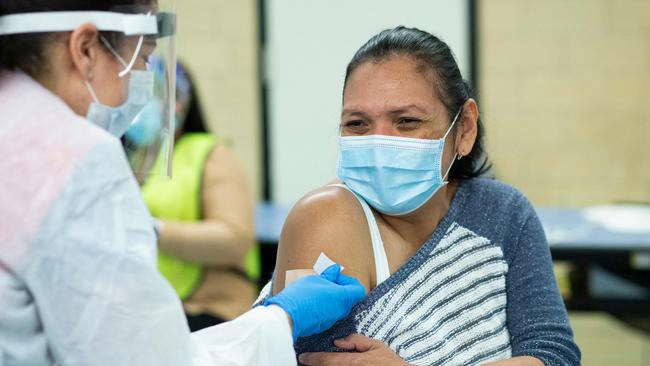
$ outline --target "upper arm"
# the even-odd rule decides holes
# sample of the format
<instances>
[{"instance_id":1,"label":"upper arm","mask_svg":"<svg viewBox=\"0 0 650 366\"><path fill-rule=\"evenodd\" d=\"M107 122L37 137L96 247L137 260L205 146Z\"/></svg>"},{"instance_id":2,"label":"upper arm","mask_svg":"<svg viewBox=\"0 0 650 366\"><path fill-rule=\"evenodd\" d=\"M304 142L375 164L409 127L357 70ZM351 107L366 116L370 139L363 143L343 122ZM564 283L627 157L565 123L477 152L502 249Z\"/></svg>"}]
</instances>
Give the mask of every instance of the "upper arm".
<instances>
[{"instance_id":1,"label":"upper arm","mask_svg":"<svg viewBox=\"0 0 650 366\"><path fill-rule=\"evenodd\" d=\"M216 266L240 266L254 241L253 208L252 196L244 175L232 151L224 145L219 145L210 152L204 164L200 193L201 201L201 220L195 222L175 221L166 221L159 238L159 248L166 253L190 262Z\"/></svg>"},{"instance_id":2,"label":"upper arm","mask_svg":"<svg viewBox=\"0 0 650 366\"><path fill-rule=\"evenodd\" d=\"M234 153L225 145L218 145L209 155L205 165L202 187L202 204L204 220L218 222L228 225L233 229L234 234L248 244L252 243L254 234L253 215L253 198L244 174Z\"/></svg>"},{"instance_id":3,"label":"upper arm","mask_svg":"<svg viewBox=\"0 0 650 366\"><path fill-rule=\"evenodd\" d=\"M273 294L279 293L285 286L285 271L295 269L311 269L321 252L344 267L344 273L355 277L369 290L369 270L372 263L371 243L366 220L362 210L355 198L344 189L335 187L325 187L308 194L293 207L284 224L281 235L278 251L273 284Z\"/></svg>"},{"instance_id":4,"label":"upper arm","mask_svg":"<svg viewBox=\"0 0 650 366\"><path fill-rule=\"evenodd\" d=\"M543 361L548 365L580 365L580 351L575 343L565 307L555 280L550 252L542 226L532 207L527 203L525 210L526 214L514 245L510 249L515 251L509 265L507 280L508 309L507 313L509 330L511 335L513 356L533 356Z\"/></svg>"}]
</instances>

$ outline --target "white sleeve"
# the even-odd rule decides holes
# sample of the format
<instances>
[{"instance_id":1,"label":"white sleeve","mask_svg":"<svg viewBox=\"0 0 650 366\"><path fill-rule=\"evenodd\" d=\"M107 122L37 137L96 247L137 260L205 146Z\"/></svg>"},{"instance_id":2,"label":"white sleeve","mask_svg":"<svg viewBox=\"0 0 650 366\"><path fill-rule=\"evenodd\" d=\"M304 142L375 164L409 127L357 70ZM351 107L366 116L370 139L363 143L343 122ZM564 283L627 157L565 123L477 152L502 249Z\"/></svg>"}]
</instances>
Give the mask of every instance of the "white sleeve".
<instances>
[{"instance_id":1,"label":"white sleeve","mask_svg":"<svg viewBox=\"0 0 650 366\"><path fill-rule=\"evenodd\" d=\"M156 244L150 217L118 141L99 145L88 152L67 181L63 192L59 195L48 216L41 224L27 260L31 263L21 273L34 298L50 352L57 364L77 366L100 365L131 365L182 366L191 364L190 335L180 301L168 282L161 276L156 267Z\"/></svg>"},{"instance_id":2,"label":"white sleeve","mask_svg":"<svg viewBox=\"0 0 650 366\"><path fill-rule=\"evenodd\" d=\"M28 249L31 255L23 257L20 274L32 294L49 351L55 363L72 366L135 365L177 366L204 365L296 365L290 328L285 311L275 307L253 309L236 320L190 335L180 300L169 284L157 270L155 238L150 217L119 145L115 142L97 146L84 157L51 208L48 216L41 222L35 239Z\"/></svg>"},{"instance_id":3,"label":"white sleeve","mask_svg":"<svg viewBox=\"0 0 650 366\"><path fill-rule=\"evenodd\" d=\"M193 333L192 340L193 366L219 365L228 366L250 366L254 365L269 366L286 365L291 366L296 365L296 357L294 352L290 326L285 312L277 306L259 307L253 309L234 320Z\"/></svg>"}]
</instances>

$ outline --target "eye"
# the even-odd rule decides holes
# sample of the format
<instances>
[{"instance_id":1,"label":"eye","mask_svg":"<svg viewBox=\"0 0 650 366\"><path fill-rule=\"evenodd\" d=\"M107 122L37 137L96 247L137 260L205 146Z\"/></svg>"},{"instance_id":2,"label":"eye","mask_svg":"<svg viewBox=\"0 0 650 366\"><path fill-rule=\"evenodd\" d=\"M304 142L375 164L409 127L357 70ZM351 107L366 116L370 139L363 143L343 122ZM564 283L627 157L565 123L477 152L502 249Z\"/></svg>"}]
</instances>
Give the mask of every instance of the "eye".
<instances>
[{"instance_id":1,"label":"eye","mask_svg":"<svg viewBox=\"0 0 650 366\"><path fill-rule=\"evenodd\" d=\"M368 125L365 121L361 120L349 120L351 121L346 121L342 123L342 128L348 131L355 133L362 133L368 130Z\"/></svg>"},{"instance_id":2,"label":"eye","mask_svg":"<svg viewBox=\"0 0 650 366\"><path fill-rule=\"evenodd\" d=\"M399 128L408 129L413 129L418 128L422 121L418 119L414 118L402 118L398 120L398 126Z\"/></svg>"},{"instance_id":3,"label":"eye","mask_svg":"<svg viewBox=\"0 0 650 366\"><path fill-rule=\"evenodd\" d=\"M349 121L344 123L344 126L347 127L356 127L361 126L363 125L363 121L359 120L354 120L356 121Z\"/></svg>"}]
</instances>

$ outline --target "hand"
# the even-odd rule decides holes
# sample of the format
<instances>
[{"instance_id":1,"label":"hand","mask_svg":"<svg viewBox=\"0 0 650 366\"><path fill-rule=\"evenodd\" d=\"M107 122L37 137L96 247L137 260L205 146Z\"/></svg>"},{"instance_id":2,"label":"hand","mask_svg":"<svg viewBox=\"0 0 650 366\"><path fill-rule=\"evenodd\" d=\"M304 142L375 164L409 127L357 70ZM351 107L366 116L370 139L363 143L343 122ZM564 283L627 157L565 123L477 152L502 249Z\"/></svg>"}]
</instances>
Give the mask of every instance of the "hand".
<instances>
[{"instance_id":1,"label":"hand","mask_svg":"<svg viewBox=\"0 0 650 366\"><path fill-rule=\"evenodd\" d=\"M349 352L344 353L334 352L304 353L299 356L300 363L310 366L349 365L368 365L403 366L408 364L382 342L359 334L353 334L343 339L334 341L336 346Z\"/></svg>"},{"instance_id":2,"label":"hand","mask_svg":"<svg viewBox=\"0 0 650 366\"><path fill-rule=\"evenodd\" d=\"M162 223L164 222L159 219L154 217L152 217L152 221L155 235L159 243L160 239L164 224Z\"/></svg>"},{"instance_id":3,"label":"hand","mask_svg":"<svg viewBox=\"0 0 650 366\"><path fill-rule=\"evenodd\" d=\"M319 276L312 275L304 277L286 287L283 291L265 301L263 305L279 305L290 317L293 324L293 338L295 342L299 337L320 333L329 328L337 321L348 315L354 305L365 297L365 288L354 278L340 273L341 269L340 265L336 264L329 267Z\"/></svg>"}]
</instances>

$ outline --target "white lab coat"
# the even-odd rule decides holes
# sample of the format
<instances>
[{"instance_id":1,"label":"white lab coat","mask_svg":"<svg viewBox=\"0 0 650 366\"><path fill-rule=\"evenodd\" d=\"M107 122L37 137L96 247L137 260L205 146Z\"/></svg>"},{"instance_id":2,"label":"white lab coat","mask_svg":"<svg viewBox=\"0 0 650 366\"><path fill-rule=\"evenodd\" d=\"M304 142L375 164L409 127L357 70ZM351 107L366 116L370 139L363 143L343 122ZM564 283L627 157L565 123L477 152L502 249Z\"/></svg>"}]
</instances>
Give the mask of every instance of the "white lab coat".
<instances>
[{"instance_id":1,"label":"white lab coat","mask_svg":"<svg viewBox=\"0 0 650 366\"><path fill-rule=\"evenodd\" d=\"M182 365L294 365L295 361L289 325L285 313L279 308L258 308L233 321L190 335L178 297L156 268L156 246L149 216L118 140L75 114L61 100L23 73L0 73L0 365Z\"/></svg>"}]
</instances>

